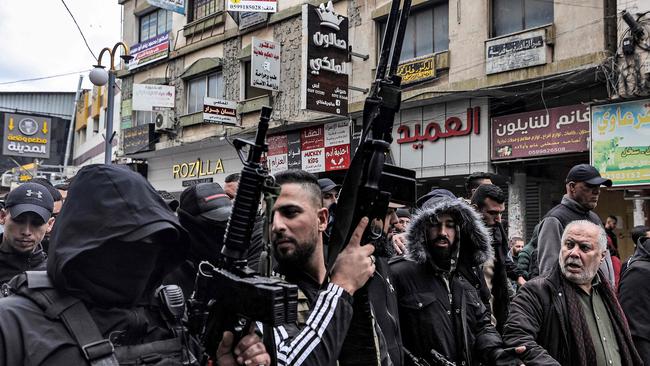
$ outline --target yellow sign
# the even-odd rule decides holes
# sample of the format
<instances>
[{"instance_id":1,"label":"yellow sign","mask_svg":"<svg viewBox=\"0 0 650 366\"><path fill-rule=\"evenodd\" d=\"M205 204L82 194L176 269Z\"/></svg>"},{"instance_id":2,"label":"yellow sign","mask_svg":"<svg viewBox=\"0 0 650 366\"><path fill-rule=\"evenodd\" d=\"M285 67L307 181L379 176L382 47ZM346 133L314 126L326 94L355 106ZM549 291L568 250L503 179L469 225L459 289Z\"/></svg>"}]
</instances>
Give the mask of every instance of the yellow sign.
<instances>
[{"instance_id":1,"label":"yellow sign","mask_svg":"<svg viewBox=\"0 0 650 366\"><path fill-rule=\"evenodd\" d=\"M436 78L435 61L435 56L432 55L427 56L407 61L398 65L397 71L397 75L401 76L402 80L402 85L405 85Z\"/></svg>"},{"instance_id":2,"label":"yellow sign","mask_svg":"<svg viewBox=\"0 0 650 366\"><path fill-rule=\"evenodd\" d=\"M33 178L29 175L24 175L24 174L19 176L19 181L22 182L26 182L31 180Z\"/></svg>"},{"instance_id":3,"label":"yellow sign","mask_svg":"<svg viewBox=\"0 0 650 366\"><path fill-rule=\"evenodd\" d=\"M198 177L213 175L219 173L225 173L222 160L218 159L213 162L206 160L197 159L196 161L190 162L183 162L172 166L172 171L173 179L178 179Z\"/></svg>"}]
</instances>

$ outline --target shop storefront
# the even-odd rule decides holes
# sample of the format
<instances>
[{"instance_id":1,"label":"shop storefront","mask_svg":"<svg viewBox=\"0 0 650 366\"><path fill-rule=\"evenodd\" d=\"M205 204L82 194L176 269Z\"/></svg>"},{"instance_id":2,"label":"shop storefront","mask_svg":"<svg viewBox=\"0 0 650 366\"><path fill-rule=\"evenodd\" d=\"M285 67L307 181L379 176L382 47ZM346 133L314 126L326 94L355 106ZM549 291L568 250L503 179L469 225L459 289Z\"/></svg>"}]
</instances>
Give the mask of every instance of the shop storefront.
<instances>
[{"instance_id":1,"label":"shop storefront","mask_svg":"<svg viewBox=\"0 0 650 366\"><path fill-rule=\"evenodd\" d=\"M489 149L488 102L487 98L471 98L449 102L402 109L396 117L393 132L393 142L391 148L391 153L394 164L401 167L415 170L418 182L417 195L421 196L433 188L445 188L453 192L458 196L465 196L464 182L467 175L476 171L489 171Z\"/></svg>"},{"instance_id":2,"label":"shop storefront","mask_svg":"<svg viewBox=\"0 0 650 366\"><path fill-rule=\"evenodd\" d=\"M183 190L192 185L208 182L214 182L223 185L226 176L233 173L239 173L243 166L234 148L224 140L214 139L217 141L201 142L177 147L173 147L158 151L138 155L139 157L146 158L148 163L148 169L147 178L156 190L165 190L174 194L178 197Z\"/></svg>"}]
</instances>

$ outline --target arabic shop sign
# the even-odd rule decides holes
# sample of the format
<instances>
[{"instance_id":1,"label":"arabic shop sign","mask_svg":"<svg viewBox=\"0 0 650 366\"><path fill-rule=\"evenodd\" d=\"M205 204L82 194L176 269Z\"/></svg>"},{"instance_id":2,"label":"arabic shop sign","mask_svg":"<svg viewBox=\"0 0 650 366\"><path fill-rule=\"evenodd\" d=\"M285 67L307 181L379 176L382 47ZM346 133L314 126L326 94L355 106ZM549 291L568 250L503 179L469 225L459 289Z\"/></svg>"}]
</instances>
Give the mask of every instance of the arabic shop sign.
<instances>
[{"instance_id":1,"label":"arabic shop sign","mask_svg":"<svg viewBox=\"0 0 650 366\"><path fill-rule=\"evenodd\" d=\"M614 186L626 186L650 184L650 99L637 101L597 106L592 106L591 151L591 164L596 167L603 176L612 179Z\"/></svg>"},{"instance_id":2,"label":"arabic shop sign","mask_svg":"<svg viewBox=\"0 0 650 366\"><path fill-rule=\"evenodd\" d=\"M414 125L414 131L412 135L410 126L405 124L398 127L397 132L400 137L395 141L399 144L412 143L420 143L424 141L436 142L440 139L445 139L460 136L466 136L474 132L475 136L480 134L480 107L467 108L466 113L466 120L464 121L458 116L451 116L446 118L442 127L438 122L434 121L429 122L423 130L424 123L419 123ZM423 146L414 147L416 149Z\"/></svg>"},{"instance_id":3,"label":"arabic shop sign","mask_svg":"<svg viewBox=\"0 0 650 366\"><path fill-rule=\"evenodd\" d=\"M142 125L130 128L122 129L123 138L122 138L124 153L127 154L133 154L146 151L150 151L154 149L154 134L155 124L151 123L147 123Z\"/></svg>"},{"instance_id":4,"label":"arabic shop sign","mask_svg":"<svg viewBox=\"0 0 650 366\"><path fill-rule=\"evenodd\" d=\"M232 101L225 100L214 98L204 97L203 119L207 122L218 123L232 125L237 125L237 103Z\"/></svg>"},{"instance_id":5,"label":"arabic shop sign","mask_svg":"<svg viewBox=\"0 0 650 366\"><path fill-rule=\"evenodd\" d=\"M13 156L30 157L46 159L50 158L50 148L51 120L50 118L39 117L19 114L6 113L4 123L3 156Z\"/></svg>"},{"instance_id":6,"label":"arabic shop sign","mask_svg":"<svg viewBox=\"0 0 650 366\"><path fill-rule=\"evenodd\" d=\"M267 160L271 175L287 169L302 169L314 173L346 169L348 168L351 160L350 129L348 122L337 122L305 128L299 131L294 131L287 134L273 135L268 138L269 150Z\"/></svg>"},{"instance_id":7,"label":"arabic shop sign","mask_svg":"<svg viewBox=\"0 0 650 366\"><path fill-rule=\"evenodd\" d=\"M227 11L252 12L268 12L275 13L277 10L277 0L227 0Z\"/></svg>"},{"instance_id":8,"label":"arabic shop sign","mask_svg":"<svg viewBox=\"0 0 650 366\"><path fill-rule=\"evenodd\" d=\"M141 111L151 111L163 108L174 108L175 94L175 87L173 86L149 84L133 84L132 110Z\"/></svg>"},{"instance_id":9,"label":"arabic shop sign","mask_svg":"<svg viewBox=\"0 0 650 366\"><path fill-rule=\"evenodd\" d=\"M234 14L239 14L238 19L239 21L238 23L240 31L262 23L266 22L268 19L268 13L246 12L238 12Z\"/></svg>"},{"instance_id":10,"label":"arabic shop sign","mask_svg":"<svg viewBox=\"0 0 650 366\"><path fill-rule=\"evenodd\" d=\"M128 68L131 70L156 61L158 60L167 58L169 53L169 31L168 33L162 34L140 43L131 46L130 51L130 55L134 57L129 63Z\"/></svg>"},{"instance_id":11,"label":"arabic shop sign","mask_svg":"<svg viewBox=\"0 0 650 366\"><path fill-rule=\"evenodd\" d=\"M281 47L279 43L264 40L252 37L251 74L251 86L262 89L275 91L279 91L280 69L280 53Z\"/></svg>"},{"instance_id":12,"label":"arabic shop sign","mask_svg":"<svg viewBox=\"0 0 650 366\"><path fill-rule=\"evenodd\" d=\"M223 165L222 159L217 159L216 161L204 160L197 158L196 161L186 162L182 162L172 165L172 173L173 179L193 178L197 178L214 175L216 174L225 172Z\"/></svg>"},{"instance_id":13,"label":"arabic shop sign","mask_svg":"<svg viewBox=\"0 0 650 366\"><path fill-rule=\"evenodd\" d=\"M392 133L391 153L395 166L415 170L421 178L468 174L472 171L489 169L489 143L488 98L466 98L443 103L437 103L415 108L403 108L395 116L395 127ZM361 128L355 128L352 143L352 153L357 145Z\"/></svg>"},{"instance_id":14,"label":"arabic shop sign","mask_svg":"<svg viewBox=\"0 0 650 366\"><path fill-rule=\"evenodd\" d=\"M301 108L324 113L340 115L348 115L348 78L350 66L348 62L348 18L335 13L331 1L316 7L305 3L302 8L303 30L303 35L301 91Z\"/></svg>"},{"instance_id":15,"label":"arabic shop sign","mask_svg":"<svg viewBox=\"0 0 650 366\"><path fill-rule=\"evenodd\" d=\"M492 142L491 155L491 160L501 160L555 155L588 151L589 123L590 119L588 106L580 105L573 105L497 117L491 119L491 138Z\"/></svg>"},{"instance_id":16,"label":"arabic shop sign","mask_svg":"<svg viewBox=\"0 0 650 366\"><path fill-rule=\"evenodd\" d=\"M185 15L185 0L147 0L148 3L154 6L171 11L181 14Z\"/></svg>"},{"instance_id":17,"label":"arabic shop sign","mask_svg":"<svg viewBox=\"0 0 650 366\"><path fill-rule=\"evenodd\" d=\"M432 79L436 77L435 64L435 59L434 55L430 55L407 61L398 65L397 73L402 79L402 86L416 83Z\"/></svg>"},{"instance_id":18,"label":"arabic shop sign","mask_svg":"<svg viewBox=\"0 0 650 366\"><path fill-rule=\"evenodd\" d=\"M197 179L185 180L181 182L182 187L189 187L197 185L203 183L210 183L214 182L212 177L209 178L201 178Z\"/></svg>"},{"instance_id":19,"label":"arabic shop sign","mask_svg":"<svg viewBox=\"0 0 650 366\"><path fill-rule=\"evenodd\" d=\"M485 45L486 59L486 74L491 74L545 64L547 63L547 48L545 44L546 29L540 29L532 31L492 40L486 41Z\"/></svg>"}]
</instances>

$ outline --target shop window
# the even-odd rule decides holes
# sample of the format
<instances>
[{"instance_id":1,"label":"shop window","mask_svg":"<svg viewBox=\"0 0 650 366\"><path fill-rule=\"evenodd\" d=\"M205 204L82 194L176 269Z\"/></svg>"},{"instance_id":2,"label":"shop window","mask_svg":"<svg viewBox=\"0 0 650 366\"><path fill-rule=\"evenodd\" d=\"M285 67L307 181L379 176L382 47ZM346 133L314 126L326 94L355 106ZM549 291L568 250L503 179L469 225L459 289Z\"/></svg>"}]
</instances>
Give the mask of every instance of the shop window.
<instances>
[{"instance_id":1,"label":"shop window","mask_svg":"<svg viewBox=\"0 0 650 366\"><path fill-rule=\"evenodd\" d=\"M187 82L187 114L202 111L204 102L204 97L220 98L224 98L225 92L223 76L222 72L210 73L212 74L205 75L192 79Z\"/></svg>"},{"instance_id":2,"label":"shop window","mask_svg":"<svg viewBox=\"0 0 650 366\"><path fill-rule=\"evenodd\" d=\"M495 37L536 27L552 23L554 18L553 2L546 0L492 0L492 35Z\"/></svg>"},{"instance_id":3,"label":"shop window","mask_svg":"<svg viewBox=\"0 0 650 366\"><path fill-rule=\"evenodd\" d=\"M449 26L449 10L448 3L444 3L423 9L411 11L405 32L400 61L402 61L443 51L448 50L449 42L448 30ZM379 53L381 46L381 41L384 35L387 21L386 19L379 23L380 39L378 50Z\"/></svg>"},{"instance_id":4,"label":"shop window","mask_svg":"<svg viewBox=\"0 0 650 366\"><path fill-rule=\"evenodd\" d=\"M201 19L217 12L220 11L217 0L194 0L189 2L189 17L188 21L190 22Z\"/></svg>"},{"instance_id":5,"label":"shop window","mask_svg":"<svg viewBox=\"0 0 650 366\"><path fill-rule=\"evenodd\" d=\"M250 99L266 95L271 96L271 90L262 89L251 86L251 61L244 61L244 73L245 77L244 79L245 83L244 88L244 99Z\"/></svg>"},{"instance_id":6,"label":"shop window","mask_svg":"<svg viewBox=\"0 0 650 366\"><path fill-rule=\"evenodd\" d=\"M153 111L134 111L135 115L135 119L134 122L133 127L155 122L155 116Z\"/></svg>"},{"instance_id":7,"label":"shop window","mask_svg":"<svg viewBox=\"0 0 650 366\"><path fill-rule=\"evenodd\" d=\"M142 42L157 36L171 31L172 27L172 12L164 9L160 9L140 17L140 28L139 41Z\"/></svg>"}]
</instances>

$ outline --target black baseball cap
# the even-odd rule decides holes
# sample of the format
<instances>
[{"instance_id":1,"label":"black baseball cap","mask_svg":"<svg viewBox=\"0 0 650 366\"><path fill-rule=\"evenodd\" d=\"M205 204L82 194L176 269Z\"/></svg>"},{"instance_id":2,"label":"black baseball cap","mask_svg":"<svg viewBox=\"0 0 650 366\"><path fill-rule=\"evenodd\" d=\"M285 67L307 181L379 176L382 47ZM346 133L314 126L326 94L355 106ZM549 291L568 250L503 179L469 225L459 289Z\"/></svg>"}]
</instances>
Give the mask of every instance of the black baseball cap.
<instances>
[{"instance_id":1,"label":"black baseball cap","mask_svg":"<svg viewBox=\"0 0 650 366\"><path fill-rule=\"evenodd\" d=\"M320 178L322 179L318 179L319 187L320 185L321 192L326 192L331 191L331 190L340 188L341 186L334 183L331 179L327 178Z\"/></svg>"},{"instance_id":2,"label":"black baseball cap","mask_svg":"<svg viewBox=\"0 0 650 366\"><path fill-rule=\"evenodd\" d=\"M193 216L201 216L207 219L217 221L228 221L232 208L232 204L229 197L218 183L201 183L190 187L181 193L179 210L180 209Z\"/></svg>"},{"instance_id":3,"label":"black baseball cap","mask_svg":"<svg viewBox=\"0 0 650 366\"><path fill-rule=\"evenodd\" d=\"M37 214L42 218L44 222L48 221L52 215L54 201L47 188L42 185L35 183L24 183L16 188L7 195L5 204L5 208L8 209L12 217L17 217L26 212L33 212Z\"/></svg>"},{"instance_id":4,"label":"black baseball cap","mask_svg":"<svg viewBox=\"0 0 650 366\"><path fill-rule=\"evenodd\" d=\"M580 164L571 168L566 178L566 183L573 182L584 182L588 184L597 186L604 185L608 187L612 187L612 180L601 177L599 171L594 167L588 164Z\"/></svg>"}]
</instances>

